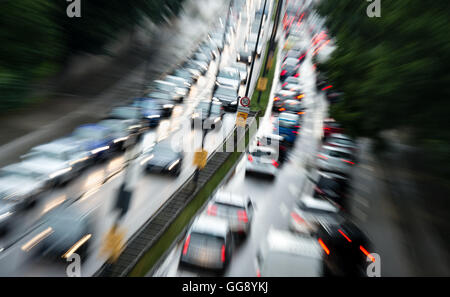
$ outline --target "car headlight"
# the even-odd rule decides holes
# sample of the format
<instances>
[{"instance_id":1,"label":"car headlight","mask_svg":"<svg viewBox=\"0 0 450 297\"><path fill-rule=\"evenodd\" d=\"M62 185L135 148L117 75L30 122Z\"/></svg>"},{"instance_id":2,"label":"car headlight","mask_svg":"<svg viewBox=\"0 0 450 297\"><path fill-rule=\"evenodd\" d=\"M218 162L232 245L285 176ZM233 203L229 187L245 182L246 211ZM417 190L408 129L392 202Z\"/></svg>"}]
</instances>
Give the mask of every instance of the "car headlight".
<instances>
[{"instance_id":1,"label":"car headlight","mask_svg":"<svg viewBox=\"0 0 450 297\"><path fill-rule=\"evenodd\" d=\"M240 61L241 59L240 54L237 54L237 60Z\"/></svg>"},{"instance_id":2,"label":"car headlight","mask_svg":"<svg viewBox=\"0 0 450 297\"><path fill-rule=\"evenodd\" d=\"M192 113L192 119L198 118L199 116L199 114L198 113L194 113L193 115Z\"/></svg>"},{"instance_id":3,"label":"car headlight","mask_svg":"<svg viewBox=\"0 0 450 297\"><path fill-rule=\"evenodd\" d=\"M251 63L252 57L250 56L248 56L248 62Z\"/></svg>"},{"instance_id":4,"label":"car headlight","mask_svg":"<svg viewBox=\"0 0 450 297\"><path fill-rule=\"evenodd\" d=\"M175 106L172 104L165 104L164 103L163 108L172 108Z\"/></svg>"},{"instance_id":5,"label":"car headlight","mask_svg":"<svg viewBox=\"0 0 450 297\"><path fill-rule=\"evenodd\" d=\"M215 85L220 86L221 84L217 81L216 80Z\"/></svg>"},{"instance_id":6,"label":"car headlight","mask_svg":"<svg viewBox=\"0 0 450 297\"><path fill-rule=\"evenodd\" d=\"M160 115L148 115L150 116L146 116L146 118L151 119L156 118L160 118Z\"/></svg>"},{"instance_id":7,"label":"car headlight","mask_svg":"<svg viewBox=\"0 0 450 297\"><path fill-rule=\"evenodd\" d=\"M178 158L177 160L172 163L168 168L169 171L173 169L180 161Z\"/></svg>"},{"instance_id":8,"label":"car headlight","mask_svg":"<svg viewBox=\"0 0 450 297\"><path fill-rule=\"evenodd\" d=\"M4 220L13 214L12 212L8 211L7 212L0 214L0 221L3 221Z\"/></svg>"},{"instance_id":9,"label":"car headlight","mask_svg":"<svg viewBox=\"0 0 450 297\"><path fill-rule=\"evenodd\" d=\"M236 100L232 102L231 101L230 105L236 105L237 104L237 100Z\"/></svg>"},{"instance_id":10,"label":"car headlight","mask_svg":"<svg viewBox=\"0 0 450 297\"><path fill-rule=\"evenodd\" d=\"M49 175L49 178L53 179L54 178L61 175L66 173L72 170L72 167L66 167L68 168L64 168L53 173Z\"/></svg>"},{"instance_id":11,"label":"car headlight","mask_svg":"<svg viewBox=\"0 0 450 297\"><path fill-rule=\"evenodd\" d=\"M184 85L187 87L191 87L191 84L187 82L184 82Z\"/></svg>"}]
</instances>

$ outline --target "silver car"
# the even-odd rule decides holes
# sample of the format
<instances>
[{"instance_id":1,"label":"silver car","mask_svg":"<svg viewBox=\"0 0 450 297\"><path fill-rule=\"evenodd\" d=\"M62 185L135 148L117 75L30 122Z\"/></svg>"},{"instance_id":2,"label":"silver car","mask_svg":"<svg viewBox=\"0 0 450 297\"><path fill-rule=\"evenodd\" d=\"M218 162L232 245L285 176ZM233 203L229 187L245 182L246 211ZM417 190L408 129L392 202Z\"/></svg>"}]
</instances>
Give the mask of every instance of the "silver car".
<instances>
[{"instance_id":1,"label":"silver car","mask_svg":"<svg viewBox=\"0 0 450 297\"><path fill-rule=\"evenodd\" d=\"M336 133L334 133L329 135L326 139L326 143L327 145L339 147L344 148L350 150L354 152L357 150L357 146L352 138L344 134Z\"/></svg>"},{"instance_id":2,"label":"silver car","mask_svg":"<svg viewBox=\"0 0 450 297\"><path fill-rule=\"evenodd\" d=\"M324 145L320 151L318 155L317 162L317 166L319 170L340 173L346 175L350 175L354 165L354 159L353 155L351 151L343 148L336 147Z\"/></svg>"},{"instance_id":3,"label":"silver car","mask_svg":"<svg viewBox=\"0 0 450 297\"><path fill-rule=\"evenodd\" d=\"M270 147L258 146L253 149L247 154L246 169L246 173L253 173L258 174L267 175L273 178L276 176L278 169L277 169L279 165L277 161L278 159L278 155L275 149Z\"/></svg>"},{"instance_id":4,"label":"silver car","mask_svg":"<svg viewBox=\"0 0 450 297\"><path fill-rule=\"evenodd\" d=\"M237 91L238 90L241 83L241 79L240 74L238 69L233 67L223 67L225 68L220 69L216 79L216 85L219 86L223 86L230 87L236 90Z\"/></svg>"},{"instance_id":5,"label":"silver car","mask_svg":"<svg viewBox=\"0 0 450 297\"><path fill-rule=\"evenodd\" d=\"M169 94L172 96L173 100L180 101L181 101L187 96L188 92L187 88L182 88L171 82L160 80L153 80L152 90Z\"/></svg>"},{"instance_id":6,"label":"silver car","mask_svg":"<svg viewBox=\"0 0 450 297\"><path fill-rule=\"evenodd\" d=\"M249 196L246 196L224 191L219 191L215 195L210 203L208 204L206 212L207 215L222 218L228 221L228 223L232 232L241 235L247 236L250 231L254 210L253 204Z\"/></svg>"},{"instance_id":7,"label":"silver car","mask_svg":"<svg viewBox=\"0 0 450 297\"><path fill-rule=\"evenodd\" d=\"M290 214L289 225L290 230L296 233L311 235L313 235L317 232L320 225L324 226L337 225L344 220L340 213L339 207L332 203L324 199L318 198L314 198L309 195L303 195L297 202Z\"/></svg>"}]
</instances>

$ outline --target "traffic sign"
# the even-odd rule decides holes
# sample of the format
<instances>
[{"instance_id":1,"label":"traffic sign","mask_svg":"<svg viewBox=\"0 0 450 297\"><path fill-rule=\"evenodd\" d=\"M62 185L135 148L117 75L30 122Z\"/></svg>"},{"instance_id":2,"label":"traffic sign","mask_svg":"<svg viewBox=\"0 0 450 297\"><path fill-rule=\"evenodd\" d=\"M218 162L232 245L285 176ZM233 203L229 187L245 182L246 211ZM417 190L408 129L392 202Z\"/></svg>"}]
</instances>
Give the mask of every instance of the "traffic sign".
<instances>
[{"instance_id":1,"label":"traffic sign","mask_svg":"<svg viewBox=\"0 0 450 297\"><path fill-rule=\"evenodd\" d=\"M196 151L194 155L193 164L195 166L201 169L202 169L205 167L207 159L207 156L208 154L206 150L202 149L201 151Z\"/></svg>"},{"instance_id":2,"label":"traffic sign","mask_svg":"<svg viewBox=\"0 0 450 297\"><path fill-rule=\"evenodd\" d=\"M243 97L241 97L240 101L240 105L244 107L249 107L250 105L250 98L249 98L245 96Z\"/></svg>"},{"instance_id":3,"label":"traffic sign","mask_svg":"<svg viewBox=\"0 0 450 297\"><path fill-rule=\"evenodd\" d=\"M236 121L236 125L240 127L245 127L247 118L248 117L248 113L242 112L238 112L237 115Z\"/></svg>"},{"instance_id":4,"label":"traffic sign","mask_svg":"<svg viewBox=\"0 0 450 297\"><path fill-rule=\"evenodd\" d=\"M239 104L237 109L236 126L241 127L245 127L248 115L250 111L250 105L251 101L249 97L243 96L245 97L240 98L239 100Z\"/></svg>"}]
</instances>

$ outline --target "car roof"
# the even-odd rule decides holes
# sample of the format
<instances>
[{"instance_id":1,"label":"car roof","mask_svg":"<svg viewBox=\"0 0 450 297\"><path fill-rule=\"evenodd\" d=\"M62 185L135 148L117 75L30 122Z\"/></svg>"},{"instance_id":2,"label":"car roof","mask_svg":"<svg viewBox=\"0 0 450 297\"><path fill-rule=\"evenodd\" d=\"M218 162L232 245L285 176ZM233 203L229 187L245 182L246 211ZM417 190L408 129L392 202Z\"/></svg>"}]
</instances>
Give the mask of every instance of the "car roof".
<instances>
[{"instance_id":1,"label":"car roof","mask_svg":"<svg viewBox=\"0 0 450 297\"><path fill-rule=\"evenodd\" d=\"M338 138L345 139L353 141L353 139L349 136L344 134L338 133L333 133L329 135L329 137Z\"/></svg>"},{"instance_id":2,"label":"car roof","mask_svg":"<svg viewBox=\"0 0 450 297\"><path fill-rule=\"evenodd\" d=\"M279 119L292 120L298 121L300 119L299 115L290 113L288 112L281 112L279 115Z\"/></svg>"},{"instance_id":3,"label":"car roof","mask_svg":"<svg viewBox=\"0 0 450 297\"><path fill-rule=\"evenodd\" d=\"M213 200L214 202L218 202L223 204L227 204L237 206L245 206L248 200L248 197L230 192L224 191L218 191L214 196Z\"/></svg>"},{"instance_id":4,"label":"car roof","mask_svg":"<svg viewBox=\"0 0 450 297\"><path fill-rule=\"evenodd\" d=\"M308 208L326 211L338 213L339 209L330 202L326 200L317 198L313 198L312 196L308 194L304 194L300 199L301 202Z\"/></svg>"},{"instance_id":5,"label":"car roof","mask_svg":"<svg viewBox=\"0 0 450 297\"><path fill-rule=\"evenodd\" d=\"M220 69L219 68L219 72L226 71L231 72L235 72L239 70L234 67L228 66L225 67L224 67Z\"/></svg>"},{"instance_id":6,"label":"car roof","mask_svg":"<svg viewBox=\"0 0 450 297\"><path fill-rule=\"evenodd\" d=\"M335 151L337 151L349 154L351 155L353 153L349 150L344 148L332 146L324 145L321 147L324 149Z\"/></svg>"},{"instance_id":7,"label":"car roof","mask_svg":"<svg viewBox=\"0 0 450 297\"><path fill-rule=\"evenodd\" d=\"M52 142L40 145L37 146L32 148L31 151L43 151L59 153L63 151L71 150L77 147L74 145L69 145L71 144L55 141Z\"/></svg>"},{"instance_id":8,"label":"car roof","mask_svg":"<svg viewBox=\"0 0 450 297\"><path fill-rule=\"evenodd\" d=\"M224 220L219 218L205 215L201 215L195 219L191 227L190 232L194 232L213 235L217 236L221 236L225 237L229 229L228 223Z\"/></svg>"},{"instance_id":9,"label":"car roof","mask_svg":"<svg viewBox=\"0 0 450 297\"><path fill-rule=\"evenodd\" d=\"M302 256L321 259L322 257L322 253L316 241L313 237L305 237L296 235L288 231L280 230L270 229L267 237L268 249L271 251L275 251L297 255Z\"/></svg>"}]
</instances>

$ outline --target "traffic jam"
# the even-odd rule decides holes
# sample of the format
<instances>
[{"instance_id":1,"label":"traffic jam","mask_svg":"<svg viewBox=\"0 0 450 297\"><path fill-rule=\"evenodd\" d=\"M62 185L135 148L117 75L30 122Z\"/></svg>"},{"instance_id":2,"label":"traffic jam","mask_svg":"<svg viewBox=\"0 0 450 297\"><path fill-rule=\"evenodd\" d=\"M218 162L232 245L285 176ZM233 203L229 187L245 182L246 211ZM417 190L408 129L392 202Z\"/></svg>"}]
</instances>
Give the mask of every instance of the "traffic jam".
<instances>
[{"instance_id":1,"label":"traffic jam","mask_svg":"<svg viewBox=\"0 0 450 297\"><path fill-rule=\"evenodd\" d=\"M201 145L210 155L220 147L228 134L235 128L241 98L253 98L272 30L277 3L269 0L236 1L226 2L203 39L178 66L158 79L148 82L142 95L124 100L124 104L112 107L103 120L78 126L68 135L34 147L17 162L0 168L0 276L66 276L67 260L74 254L81 255L83 276L92 276L107 262L108 256L101 253L105 235L115 223L114 202L120 187L124 186L133 192L132 202L121 222L125 241L129 240L195 172L194 153ZM332 41L305 1L283 1L280 23L278 27L275 70L267 107L259 122L258 130L230 175L215 191L185 229L183 236L172 245L148 276L315 276L366 276L367 266L374 261L372 244L347 212L354 168L358 166L358 146L337 121L328 116L328 107L338 101L341 93L333 89L332 83L315 69L315 57L329 49Z\"/></svg>"}]
</instances>

